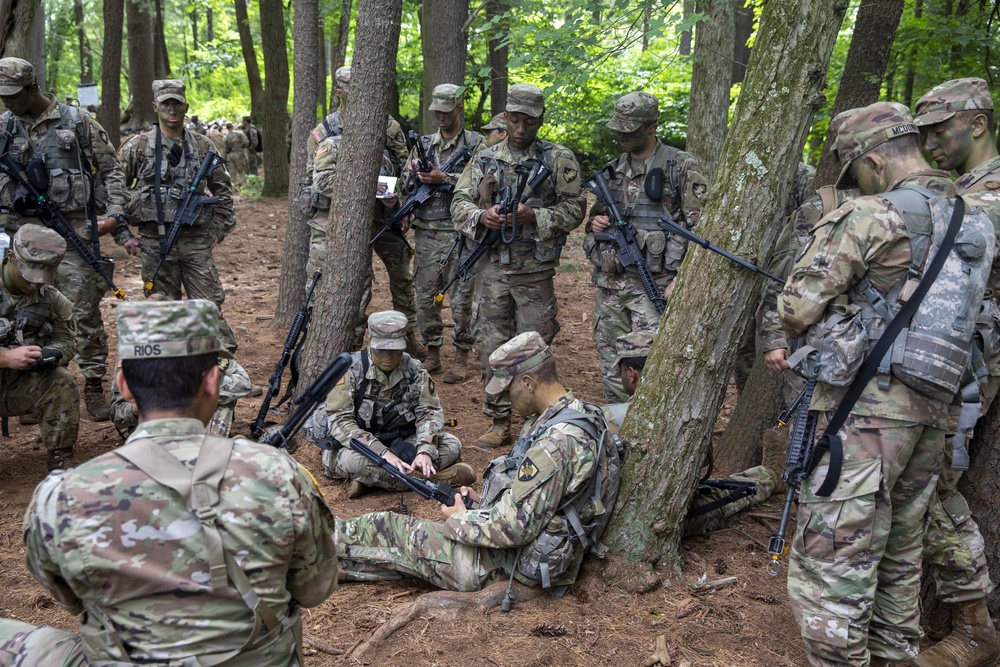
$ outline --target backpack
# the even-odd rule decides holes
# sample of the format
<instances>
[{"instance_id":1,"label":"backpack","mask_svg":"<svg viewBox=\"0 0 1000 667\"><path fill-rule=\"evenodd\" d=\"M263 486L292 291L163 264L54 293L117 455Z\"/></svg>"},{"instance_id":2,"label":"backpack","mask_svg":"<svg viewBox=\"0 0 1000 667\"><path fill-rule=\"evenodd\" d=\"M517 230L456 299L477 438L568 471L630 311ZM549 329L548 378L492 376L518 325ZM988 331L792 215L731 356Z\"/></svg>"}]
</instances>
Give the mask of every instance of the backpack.
<instances>
[{"instance_id":1,"label":"backpack","mask_svg":"<svg viewBox=\"0 0 1000 667\"><path fill-rule=\"evenodd\" d=\"M254 148L256 153L261 153L263 150L263 134L259 128L254 127L255 131L256 129L257 139L256 144Z\"/></svg>"}]
</instances>

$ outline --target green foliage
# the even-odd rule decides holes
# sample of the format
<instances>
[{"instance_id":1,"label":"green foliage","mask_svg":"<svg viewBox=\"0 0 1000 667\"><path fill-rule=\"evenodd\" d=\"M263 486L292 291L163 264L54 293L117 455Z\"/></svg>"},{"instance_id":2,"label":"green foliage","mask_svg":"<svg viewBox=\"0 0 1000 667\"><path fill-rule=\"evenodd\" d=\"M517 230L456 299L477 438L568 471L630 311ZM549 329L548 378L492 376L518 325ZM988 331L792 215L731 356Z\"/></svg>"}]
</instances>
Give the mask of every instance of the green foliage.
<instances>
[{"instance_id":1,"label":"green foliage","mask_svg":"<svg viewBox=\"0 0 1000 667\"><path fill-rule=\"evenodd\" d=\"M238 195L247 200L256 201L262 199L263 183L263 177L255 174L248 174L244 176L243 183L239 185L235 188Z\"/></svg>"}]
</instances>

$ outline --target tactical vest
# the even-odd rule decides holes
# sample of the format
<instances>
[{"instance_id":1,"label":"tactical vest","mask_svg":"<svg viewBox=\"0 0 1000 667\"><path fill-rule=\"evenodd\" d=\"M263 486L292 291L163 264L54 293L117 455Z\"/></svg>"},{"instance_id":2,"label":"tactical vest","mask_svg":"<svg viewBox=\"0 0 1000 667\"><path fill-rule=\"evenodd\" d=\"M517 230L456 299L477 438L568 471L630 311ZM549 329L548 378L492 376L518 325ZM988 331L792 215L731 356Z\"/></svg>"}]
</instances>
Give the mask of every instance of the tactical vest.
<instances>
[{"instance_id":1,"label":"tactical vest","mask_svg":"<svg viewBox=\"0 0 1000 667\"><path fill-rule=\"evenodd\" d=\"M51 286L44 286L31 303L17 304L6 288L0 286L0 318L9 321L16 341L21 344L43 346L50 340L52 331L50 320L52 304ZM0 264L0 275L2 275L2 264ZM5 264L10 259L3 259Z\"/></svg>"},{"instance_id":2,"label":"tactical vest","mask_svg":"<svg viewBox=\"0 0 1000 667\"><path fill-rule=\"evenodd\" d=\"M454 195L453 191L446 192L438 190L418 208L414 215L419 220L433 221L450 219L450 208ZM452 152L459 150L463 145L471 148L480 144L482 139L481 135L475 132L463 129L461 133L461 139L456 140ZM426 135L421 138L428 160L440 169L442 165L437 158L433 140L434 135ZM462 164L455 167L450 173L461 174L466 165Z\"/></svg>"},{"instance_id":3,"label":"tactical vest","mask_svg":"<svg viewBox=\"0 0 1000 667\"><path fill-rule=\"evenodd\" d=\"M46 194L64 216L86 214L90 196L90 181L97 167L89 140L89 133L84 126L84 120L78 108L57 102L60 120L51 126L42 141L37 144L32 140L20 120L8 111L0 117L0 122L12 136L9 153L22 167L26 167L30 160L37 157L43 160L49 175L49 186ZM103 213L108 203L108 192L104 183L94 180L95 213Z\"/></svg>"},{"instance_id":4,"label":"tactical vest","mask_svg":"<svg viewBox=\"0 0 1000 667\"><path fill-rule=\"evenodd\" d=\"M415 434L417 418L416 409L420 401L422 389L419 363L408 355L403 355L397 367L403 373L403 380L393 387L391 395L387 398L378 398L384 387L381 382L366 377L371 364L368 348L353 353L352 375L356 384L354 388L354 418L359 427L373 434L381 440L383 435L388 439L390 432L397 437L408 438Z\"/></svg>"},{"instance_id":5,"label":"tactical vest","mask_svg":"<svg viewBox=\"0 0 1000 667\"><path fill-rule=\"evenodd\" d=\"M163 224L170 225L191 183L195 180L202 160L210 147L205 137L196 137L185 131L180 159L176 166L171 166L167 158L169 151L164 140L160 163L161 167L161 179L160 188L164 219ZM157 223L157 211L155 197L155 146L156 128L142 134L137 140L143 159L138 167L135 179L136 185L131 194L128 209L129 217L140 224ZM214 215L213 206L202 206L195 225L200 226L210 222ZM199 188L204 194L206 185L204 181Z\"/></svg>"},{"instance_id":6,"label":"tactical vest","mask_svg":"<svg viewBox=\"0 0 1000 667\"><path fill-rule=\"evenodd\" d=\"M339 136L343 134L343 117L339 110L339 109L324 118L320 125L323 127L325 132L317 143L329 136Z\"/></svg>"}]
</instances>

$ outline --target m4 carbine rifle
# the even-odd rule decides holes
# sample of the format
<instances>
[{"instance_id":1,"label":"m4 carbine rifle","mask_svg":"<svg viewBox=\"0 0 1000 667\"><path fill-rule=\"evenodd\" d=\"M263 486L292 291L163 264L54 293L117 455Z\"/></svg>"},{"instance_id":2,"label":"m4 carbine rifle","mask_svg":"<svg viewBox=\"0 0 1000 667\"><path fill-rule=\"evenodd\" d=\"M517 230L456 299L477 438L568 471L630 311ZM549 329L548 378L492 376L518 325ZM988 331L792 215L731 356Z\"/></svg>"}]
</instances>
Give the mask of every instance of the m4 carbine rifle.
<instances>
[{"instance_id":1,"label":"m4 carbine rifle","mask_svg":"<svg viewBox=\"0 0 1000 667\"><path fill-rule=\"evenodd\" d=\"M206 153L199 167L197 174L186 192L183 200L175 215L167 235L166 241L161 244L158 263L144 289L147 296L152 292L157 275L163 264L176 243L181 227L194 225L199 215L201 207L218 203L218 197L201 195L197 192L203 181L220 166L228 162L210 148Z\"/></svg>"},{"instance_id":2,"label":"m4 carbine rifle","mask_svg":"<svg viewBox=\"0 0 1000 667\"><path fill-rule=\"evenodd\" d=\"M295 408L284 425L280 429L267 433L260 442L293 452L292 440L301 428L308 417L318 405L325 403L328 395L333 388L341 379L353 363L353 357L348 353L341 353L332 361L315 381L299 396L292 400L292 404Z\"/></svg>"},{"instance_id":3,"label":"m4 carbine rifle","mask_svg":"<svg viewBox=\"0 0 1000 667\"><path fill-rule=\"evenodd\" d=\"M117 299L121 300L125 299L125 293L112 282L113 260L109 258L103 258L96 254L77 233L46 194L49 184L49 173L41 159L31 159L25 168L10 156L9 147L13 136L6 130L0 133L0 171L11 177L26 194L30 201L21 212L27 216L39 218L48 227L63 237L66 241L90 267L104 279Z\"/></svg>"},{"instance_id":4,"label":"m4 carbine rifle","mask_svg":"<svg viewBox=\"0 0 1000 667\"><path fill-rule=\"evenodd\" d=\"M443 482L435 482L407 475L399 470L383 457L376 453L358 439L350 439L350 447L361 454L409 489L425 499L436 501L450 507L454 506L457 491ZM472 509L473 501L467 497L463 497L464 506L468 509Z\"/></svg>"},{"instance_id":5,"label":"m4 carbine rifle","mask_svg":"<svg viewBox=\"0 0 1000 667\"><path fill-rule=\"evenodd\" d=\"M278 401L277 408L289 398L298 381L298 357L307 332L308 324L313 311L311 303L313 293L321 276L321 270L317 269L309 285L306 296L299 310L294 317L285 341L281 355L269 380L268 388L256 418L251 427L251 433L254 438L259 438L264 435L265 421L272 400L275 394L280 391L282 374L292 364L291 379L284 396Z\"/></svg>"}]
</instances>

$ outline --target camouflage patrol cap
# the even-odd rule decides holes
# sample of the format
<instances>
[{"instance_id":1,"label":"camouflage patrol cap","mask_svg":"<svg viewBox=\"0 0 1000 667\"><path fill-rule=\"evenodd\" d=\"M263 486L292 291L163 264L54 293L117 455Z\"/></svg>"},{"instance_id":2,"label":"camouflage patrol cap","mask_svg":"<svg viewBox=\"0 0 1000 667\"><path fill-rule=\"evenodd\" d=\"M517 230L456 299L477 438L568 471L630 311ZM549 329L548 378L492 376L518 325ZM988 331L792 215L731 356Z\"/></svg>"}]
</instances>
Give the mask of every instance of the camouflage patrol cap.
<instances>
[{"instance_id":1,"label":"camouflage patrol cap","mask_svg":"<svg viewBox=\"0 0 1000 667\"><path fill-rule=\"evenodd\" d=\"M428 108L431 111L452 112L463 100L464 89L454 84L442 84L435 87L432 93L432 101Z\"/></svg>"},{"instance_id":2,"label":"camouflage patrol cap","mask_svg":"<svg viewBox=\"0 0 1000 667\"><path fill-rule=\"evenodd\" d=\"M368 319L368 327L371 339L370 345L371 349L380 350L406 350L405 332L408 322L407 318L403 313L393 310L372 313Z\"/></svg>"},{"instance_id":3,"label":"camouflage patrol cap","mask_svg":"<svg viewBox=\"0 0 1000 667\"><path fill-rule=\"evenodd\" d=\"M123 301L116 307L118 335L118 358L122 360L187 357L215 352L225 358L232 358L232 354L224 348L219 337L221 316L218 307L210 301L203 299L168 301L150 299L143 301Z\"/></svg>"},{"instance_id":4,"label":"camouflage patrol cap","mask_svg":"<svg viewBox=\"0 0 1000 667\"><path fill-rule=\"evenodd\" d=\"M841 173L835 185L839 190L857 186L854 178L848 174L851 163L856 159L872 149L894 138L908 134L920 134L908 110L904 105L893 102L879 102L857 109L842 121L835 140L835 148L843 166Z\"/></svg>"},{"instance_id":5,"label":"camouflage patrol cap","mask_svg":"<svg viewBox=\"0 0 1000 667\"><path fill-rule=\"evenodd\" d=\"M342 66L336 70L335 75L336 87L346 91L348 90L351 79L351 66Z\"/></svg>"},{"instance_id":6,"label":"camouflage patrol cap","mask_svg":"<svg viewBox=\"0 0 1000 667\"><path fill-rule=\"evenodd\" d=\"M493 377L487 384L485 389L486 393L495 395L503 392L509 387L515 375L525 372L537 366L547 359L551 357L551 351L538 332L530 331L521 334L511 339L491 354L489 358L489 363L494 373Z\"/></svg>"},{"instance_id":7,"label":"camouflage patrol cap","mask_svg":"<svg viewBox=\"0 0 1000 667\"><path fill-rule=\"evenodd\" d=\"M506 131L506 127L505 114L501 113L495 115L488 124L482 126L482 129L486 131L497 130Z\"/></svg>"},{"instance_id":8,"label":"camouflage patrol cap","mask_svg":"<svg viewBox=\"0 0 1000 667\"><path fill-rule=\"evenodd\" d=\"M23 278L30 283L39 284L54 284L56 276L56 269L67 251L67 242L58 233L40 225L28 224L23 226L15 233L12 243L12 256Z\"/></svg>"},{"instance_id":9,"label":"camouflage patrol cap","mask_svg":"<svg viewBox=\"0 0 1000 667\"><path fill-rule=\"evenodd\" d=\"M986 80L979 78L961 78L947 81L935 86L916 102L914 123L921 127L940 123L954 116L956 112L968 110L993 110L994 106Z\"/></svg>"},{"instance_id":10,"label":"camouflage patrol cap","mask_svg":"<svg viewBox=\"0 0 1000 667\"><path fill-rule=\"evenodd\" d=\"M20 58L9 57L0 59L0 95L17 95L24 87L32 85L36 81L32 64Z\"/></svg>"},{"instance_id":11,"label":"camouflage patrol cap","mask_svg":"<svg viewBox=\"0 0 1000 667\"><path fill-rule=\"evenodd\" d=\"M543 115L544 111L544 96L541 90L536 86L525 84L515 84L509 88L505 108L506 113L522 113L534 117L539 117Z\"/></svg>"},{"instance_id":12,"label":"camouflage patrol cap","mask_svg":"<svg viewBox=\"0 0 1000 667\"><path fill-rule=\"evenodd\" d=\"M655 330L637 330L616 338L615 343L616 357L614 363L616 365L626 358L643 358L648 357L652 344Z\"/></svg>"},{"instance_id":13,"label":"camouflage patrol cap","mask_svg":"<svg viewBox=\"0 0 1000 667\"><path fill-rule=\"evenodd\" d=\"M633 92L622 97L616 102L614 115L607 124L607 128L620 132L633 132L639 129L643 124L657 121L659 116L658 101L656 97L644 92Z\"/></svg>"},{"instance_id":14,"label":"camouflage patrol cap","mask_svg":"<svg viewBox=\"0 0 1000 667\"><path fill-rule=\"evenodd\" d=\"M186 104L185 85L182 80L172 79L166 79L164 80L155 80L152 85L154 100L158 103L168 99L174 99L179 101L183 104Z\"/></svg>"}]
</instances>

